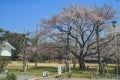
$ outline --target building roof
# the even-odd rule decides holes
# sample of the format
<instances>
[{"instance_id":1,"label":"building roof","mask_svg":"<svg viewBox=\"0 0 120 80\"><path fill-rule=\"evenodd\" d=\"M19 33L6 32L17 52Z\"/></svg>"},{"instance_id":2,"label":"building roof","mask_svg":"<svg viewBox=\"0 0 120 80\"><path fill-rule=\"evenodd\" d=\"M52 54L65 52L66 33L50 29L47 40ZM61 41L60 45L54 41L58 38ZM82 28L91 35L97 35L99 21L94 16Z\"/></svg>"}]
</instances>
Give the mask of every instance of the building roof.
<instances>
[{"instance_id":1,"label":"building roof","mask_svg":"<svg viewBox=\"0 0 120 80\"><path fill-rule=\"evenodd\" d=\"M5 41L4 40L2 45L6 45L10 47L11 49L15 50L15 46L14 48L9 42Z\"/></svg>"}]
</instances>

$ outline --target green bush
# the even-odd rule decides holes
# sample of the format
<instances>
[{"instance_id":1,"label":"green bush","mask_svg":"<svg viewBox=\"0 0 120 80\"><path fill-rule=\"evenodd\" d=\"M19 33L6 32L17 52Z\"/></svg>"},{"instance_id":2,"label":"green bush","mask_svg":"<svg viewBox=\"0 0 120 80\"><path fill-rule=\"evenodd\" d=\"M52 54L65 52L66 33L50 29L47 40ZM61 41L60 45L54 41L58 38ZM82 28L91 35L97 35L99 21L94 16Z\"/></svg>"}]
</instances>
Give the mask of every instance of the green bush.
<instances>
[{"instance_id":1,"label":"green bush","mask_svg":"<svg viewBox=\"0 0 120 80\"><path fill-rule=\"evenodd\" d=\"M0 56L0 74L1 72L7 65L11 59L10 57L6 56Z\"/></svg>"},{"instance_id":2,"label":"green bush","mask_svg":"<svg viewBox=\"0 0 120 80\"><path fill-rule=\"evenodd\" d=\"M7 76L1 80L17 80L17 76L15 74L11 73L12 74L7 74Z\"/></svg>"}]
</instances>

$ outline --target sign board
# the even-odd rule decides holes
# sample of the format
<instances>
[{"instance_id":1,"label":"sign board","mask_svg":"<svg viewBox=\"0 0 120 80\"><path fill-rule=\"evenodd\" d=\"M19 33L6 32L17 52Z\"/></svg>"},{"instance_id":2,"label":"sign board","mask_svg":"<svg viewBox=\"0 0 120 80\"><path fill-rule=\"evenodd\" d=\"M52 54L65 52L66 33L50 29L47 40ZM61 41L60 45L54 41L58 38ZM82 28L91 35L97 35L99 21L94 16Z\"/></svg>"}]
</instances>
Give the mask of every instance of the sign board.
<instances>
[{"instance_id":1,"label":"sign board","mask_svg":"<svg viewBox=\"0 0 120 80\"><path fill-rule=\"evenodd\" d=\"M58 64L58 75L61 75L62 73L62 64Z\"/></svg>"}]
</instances>

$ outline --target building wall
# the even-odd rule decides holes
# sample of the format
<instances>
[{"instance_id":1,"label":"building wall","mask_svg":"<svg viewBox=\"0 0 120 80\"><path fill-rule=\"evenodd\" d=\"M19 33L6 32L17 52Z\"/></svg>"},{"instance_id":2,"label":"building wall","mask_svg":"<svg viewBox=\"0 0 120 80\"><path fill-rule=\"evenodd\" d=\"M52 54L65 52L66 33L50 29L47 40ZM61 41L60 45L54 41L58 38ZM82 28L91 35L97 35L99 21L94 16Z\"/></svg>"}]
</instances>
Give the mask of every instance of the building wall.
<instances>
[{"instance_id":1,"label":"building wall","mask_svg":"<svg viewBox=\"0 0 120 80\"><path fill-rule=\"evenodd\" d=\"M1 52L1 56L11 56L11 49L7 46L3 45L2 48Z\"/></svg>"}]
</instances>

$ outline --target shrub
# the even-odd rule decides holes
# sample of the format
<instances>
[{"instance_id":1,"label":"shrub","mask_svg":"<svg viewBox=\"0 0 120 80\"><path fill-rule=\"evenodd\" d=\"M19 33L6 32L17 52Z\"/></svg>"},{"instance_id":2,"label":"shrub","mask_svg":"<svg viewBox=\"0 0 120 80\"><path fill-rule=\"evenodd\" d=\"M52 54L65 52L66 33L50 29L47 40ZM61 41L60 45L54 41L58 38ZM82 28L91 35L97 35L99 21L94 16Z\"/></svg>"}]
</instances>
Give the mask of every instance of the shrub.
<instances>
[{"instance_id":1,"label":"shrub","mask_svg":"<svg viewBox=\"0 0 120 80\"><path fill-rule=\"evenodd\" d=\"M7 76L1 80L17 80L17 76L15 74L11 73L12 74L7 74Z\"/></svg>"}]
</instances>

